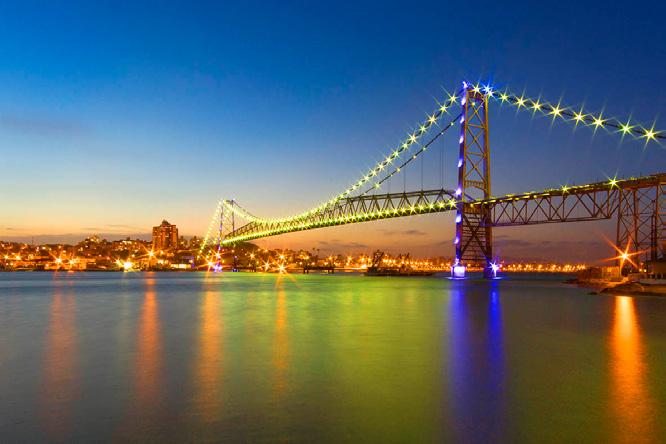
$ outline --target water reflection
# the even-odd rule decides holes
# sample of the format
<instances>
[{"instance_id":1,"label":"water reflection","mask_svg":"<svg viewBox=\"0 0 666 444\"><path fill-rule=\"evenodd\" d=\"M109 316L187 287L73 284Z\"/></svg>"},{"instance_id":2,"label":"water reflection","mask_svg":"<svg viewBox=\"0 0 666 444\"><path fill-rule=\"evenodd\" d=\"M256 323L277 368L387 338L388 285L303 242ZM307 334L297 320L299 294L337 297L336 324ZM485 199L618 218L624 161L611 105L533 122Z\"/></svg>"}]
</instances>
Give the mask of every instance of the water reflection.
<instances>
[{"instance_id":1,"label":"water reflection","mask_svg":"<svg viewBox=\"0 0 666 444\"><path fill-rule=\"evenodd\" d=\"M115 439L119 441L132 438L136 439L146 433L154 433L159 424L158 412L160 412L160 406L164 401L164 387L162 339L158 300L155 289L155 280L151 278L146 278L146 286L136 332L136 349L133 367L132 382L133 390L129 406L120 430L120 436Z\"/></svg>"},{"instance_id":2,"label":"water reflection","mask_svg":"<svg viewBox=\"0 0 666 444\"><path fill-rule=\"evenodd\" d=\"M501 301L497 282L475 283L471 285L467 282L455 282L452 284L450 318L451 327L450 350L451 372L450 370L453 415L455 439L461 442L496 441L504 435L505 429L504 420L505 414L504 401L504 365L503 330L501 312Z\"/></svg>"},{"instance_id":3,"label":"water reflection","mask_svg":"<svg viewBox=\"0 0 666 444\"><path fill-rule=\"evenodd\" d=\"M221 416L221 410L223 406L222 398L223 346L222 298L214 292L208 291L204 296L202 304L198 340L198 350L196 359L194 403L196 411L202 421L208 423L212 422Z\"/></svg>"},{"instance_id":4,"label":"water reflection","mask_svg":"<svg viewBox=\"0 0 666 444\"><path fill-rule=\"evenodd\" d=\"M274 344L273 345L273 356L272 360L274 371L273 393L277 397L285 391L287 384L288 354L289 352L287 332L287 318L286 297L284 289L280 285L278 292L276 304Z\"/></svg>"},{"instance_id":5,"label":"water reflection","mask_svg":"<svg viewBox=\"0 0 666 444\"><path fill-rule=\"evenodd\" d=\"M144 297L137 337L137 349L135 365L135 377L134 375L136 403L135 407L141 410L150 409L160 402L162 385L162 346L157 298L154 289L154 279L148 279L146 283L148 287Z\"/></svg>"},{"instance_id":6,"label":"water reflection","mask_svg":"<svg viewBox=\"0 0 666 444\"><path fill-rule=\"evenodd\" d=\"M619 426L616 434L618 442L641 442L648 441L652 434L652 420L653 410L648 388L647 373L647 365L644 360L641 336L635 309L635 300L631 297L618 295L615 299L615 311L611 339L612 361L611 373L612 381L611 386L614 411Z\"/></svg>"},{"instance_id":7,"label":"water reflection","mask_svg":"<svg viewBox=\"0 0 666 444\"><path fill-rule=\"evenodd\" d=\"M76 301L74 295L62 295L60 290L56 290L51 302L49 313L49 323L47 328L40 399L43 427L49 441L65 441L72 435L74 423L73 416L73 406L80 398L78 363L78 345L76 327Z\"/></svg>"}]
</instances>

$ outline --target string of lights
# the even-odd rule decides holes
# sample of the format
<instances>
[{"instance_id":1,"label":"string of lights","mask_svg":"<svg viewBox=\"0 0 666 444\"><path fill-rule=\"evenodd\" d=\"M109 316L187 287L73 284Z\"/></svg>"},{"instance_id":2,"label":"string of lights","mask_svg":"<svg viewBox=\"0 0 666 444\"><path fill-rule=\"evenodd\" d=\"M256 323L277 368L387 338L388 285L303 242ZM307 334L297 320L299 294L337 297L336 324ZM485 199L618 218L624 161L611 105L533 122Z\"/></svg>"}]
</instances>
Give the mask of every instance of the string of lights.
<instances>
[{"instance_id":1,"label":"string of lights","mask_svg":"<svg viewBox=\"0 0 666 444\"><path fill-rule=\"evenodd\" d=\"M224 201L220 200L217 205L216 209L210 221L204 240L201 245L197 257L201 256L206 246L207 246L211 231L213 228L220 212Z\"/></svg>"},{"instance_id":2,"label":"string of lights","mask_svg":"<svg viewBox=\"0 0 666 444\"><path fill-rule=\"evenodd\" d=\"M419 125L417 130L412 132L400 145L369 170L367 174L350 186L343 192L316 207L302 213L289 217L274 219L267 219L254 216L238 204L230 205L227 201L223 201L226 208L250 222L259 223L282 223L304 219L325 209L347 197L367 183L376 178L385 169L403 155L408 150L445 115L449 113L449 108L458 101L462 90L449 95L442 104ZM404 164L392 171L391 176L397 174L404 166ZM209 227L209 233L217 216L217 211ZM455 122L451 122L444 128L448 129ZM418 154L424 152L423 145ZM426 149L433 140L425 145ZM383 183L387 179L382 179L379 183ZM370 189L377 189L376 184ZM435 139L442 135L438 134ZM414 156L409 158L413 160Z\"/></svg>"},{"instance_id":3,"label":"string of lights","mask_svg":"<svg viewBox=\"0 0 666 444\"><path fill-rule=\"evenodd\" d=\"M536 99L513 93L507 89L503 90L496 90L489 84L477 84L472 87L473 92L485 94L499 103L512 105L523 111L530 111L534 114L538 112L544 115L552 117L553 120L560 119L564 121L593 128L594 130L603 129L618 133L623 137L631 136L639 140L644 140L646 144L650 142L659 142L666 139L665 131L656 130L654 124L649 127L637 124L632 124L630 119L624 122L614 117L607 117L600 113L596 114L583 109L582 107L577 110L571 106L562 106L561 101L556 104L544 100L540 97Z\"/></svg>"},{"instance_id":4,"label":"string of lights","mask_svg":"<svg viewBox=\"0 0 666 444\"><path fill-rule=\"evenodd\" d=\"M451 94L444 102L433 114L428 116L426 120L418 126L418 130L414 131L394 150L381 161L378 162L366 175L350 186L343 192L317 207L293 217L273 220L279 222L303 218L322 210L344 198L348 197L354 192L373 179L397 159L405 152L409 150L432 126L436 124L439 119L449 112L449 108L457 102L460 92Z\"/></svg>"},{"instance_id":5,"label":"string of lights","mask_svg":"<svg viewBox=\"0 0 666 444\"><path fill-rule=\"evenodd\" d=\"M458 101L460 92L459 90L457 93L449 94L447 99L431 114L419 125L417 130L412 132L401 144L373 167L369 170L367 174L354 183L341 193L318 206L309 210L294 216L276 219L267 219L255 218L254 221L259 222L284 222L302 219L318 212L330 206L351 195L360 188L380 175L383 170L396 161L401 155L407 151L430 129L445 115L449 113L449 108Z\"/></svg>"},{"instance_id":6,"label":"string of lights","mask_svg":"<svg viewBox=\"0 0 666 444\"><path fill-rule=\"evenodd\" d=\"M253 215L247 210L239 205L234 201L224 200L223 203L224 207L228 210L250 222L261 222L266 220Z\"/></svg>"}]
</instances>

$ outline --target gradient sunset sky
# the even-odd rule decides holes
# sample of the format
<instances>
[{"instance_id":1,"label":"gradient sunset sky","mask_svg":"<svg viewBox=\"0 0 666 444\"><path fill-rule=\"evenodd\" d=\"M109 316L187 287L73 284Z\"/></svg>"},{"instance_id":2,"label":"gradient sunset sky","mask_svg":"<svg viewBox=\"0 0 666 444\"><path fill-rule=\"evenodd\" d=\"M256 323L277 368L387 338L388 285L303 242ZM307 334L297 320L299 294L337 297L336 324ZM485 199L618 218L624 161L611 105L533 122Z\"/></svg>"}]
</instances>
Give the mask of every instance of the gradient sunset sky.
<instances>
[{"instance_id":1,"label":"gradient sunset sky","mask_svg":"<svg viewBox=\"0 0 666 444\"><path fill-rule=\"evenodd\" d=\"M145 235L164 218L177 225L183 235L203 235L219 198L233 198L259 216L283 216L309 208L342 191L394 147L464 79L479 80L548 100L650 126L665 128L659 118L666 108L664 3L655 1L615 8L608 2L488 2L202 2L25 2L5 2L0 10L0 201L0 240L70 241L96 233L109 237ZM497 106L491 111L492 191L495 195L666 171L665 147L572 125ZM453 215L435 215L325 229L271 238L259 243L270 247L313 248L344 253L380 248L424 254L452 254ZM598 257L604 235L613 239L613 222L588 223L496 230L500 255L528 257ZM457 127L424 158L424 187L440 186L439 166L444 165L443 185L452 189L456 183ZM391 191L421 188L421 162L417 162L404 180L392 180Z\"/></svg>"}]
</instances>

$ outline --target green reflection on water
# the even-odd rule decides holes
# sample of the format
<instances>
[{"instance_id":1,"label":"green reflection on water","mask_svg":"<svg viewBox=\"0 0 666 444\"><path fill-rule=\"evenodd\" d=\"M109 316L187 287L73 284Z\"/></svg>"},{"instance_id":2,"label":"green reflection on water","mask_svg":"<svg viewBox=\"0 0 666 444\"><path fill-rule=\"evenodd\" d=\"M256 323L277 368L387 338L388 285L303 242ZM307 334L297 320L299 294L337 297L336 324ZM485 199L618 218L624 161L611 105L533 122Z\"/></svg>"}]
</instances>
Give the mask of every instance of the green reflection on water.
<instances>
[{"instance_id":1,"label":"green reflection on water","mask_svg":"<svg viewBox=\"0 0 666 444\"><path fill-rule=\"evenodd\" d=\"M1 366L0 388L11 408L2 411L12 426L4 429L10 438L91 439L102 435L118 440L323 440L409 441L626 442L655 441L664 433L664 417L660 414L666 394L662 375L666 370L666 300L589 296L583 290L559 284L559 280L510 279L500 282L473 281L455 282L438 278L368 278L360 276L159 274L123 276L91 273L65 277L59 281L24 281L2 297L11 298L12 313L0 312L0 334L11 330L14 341L0 340L4 355L20 357ZM38 358L20 351L35 349L36 343L43 351ZM28 387L38 387L33 398ZM39 427L30 428L36 416Z\"/></svg>"}]
</instances>

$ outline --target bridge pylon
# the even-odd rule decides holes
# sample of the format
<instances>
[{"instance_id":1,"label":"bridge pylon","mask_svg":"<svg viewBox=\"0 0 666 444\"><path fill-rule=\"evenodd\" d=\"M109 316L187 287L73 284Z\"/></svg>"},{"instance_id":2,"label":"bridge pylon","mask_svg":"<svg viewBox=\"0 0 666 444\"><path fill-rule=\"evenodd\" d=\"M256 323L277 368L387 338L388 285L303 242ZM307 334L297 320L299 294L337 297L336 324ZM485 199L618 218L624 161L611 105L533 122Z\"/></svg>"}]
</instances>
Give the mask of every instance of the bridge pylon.
<instances>
[{"instance_id":1,"label":"bridge pylon","mask_svg":"<svg viewBox=\"0 0 666 444\"><path fill-rule=\"evenodd\" d=\"M460 120L461 132L459 141L460 149L458 164L458 187L455 193L457 202L455 246L456 257L452 271L453 277L464 277L465 269L469 267L483 268L485 277L494 277L497 268L493 265L491 211L490 205L471 205L467 202L474 200L488 200L491 195L489 135L488 116L488 96L477 87L472 87L467 82L463 82L463 94L461 99L462 115Z\"/></svg>"}]
</instances>

